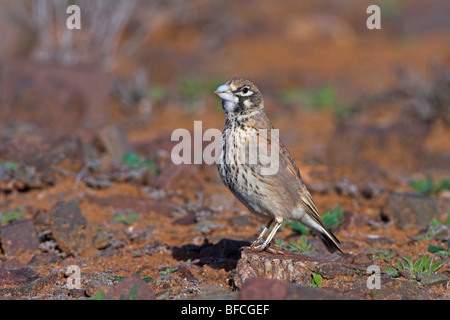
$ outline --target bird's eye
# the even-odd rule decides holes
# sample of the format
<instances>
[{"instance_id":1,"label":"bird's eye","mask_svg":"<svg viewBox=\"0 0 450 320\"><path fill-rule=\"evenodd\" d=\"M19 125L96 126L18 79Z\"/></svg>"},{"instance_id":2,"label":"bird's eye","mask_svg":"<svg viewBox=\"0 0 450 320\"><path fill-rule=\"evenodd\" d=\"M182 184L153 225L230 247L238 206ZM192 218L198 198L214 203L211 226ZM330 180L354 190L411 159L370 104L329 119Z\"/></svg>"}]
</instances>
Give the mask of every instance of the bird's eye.
<instances>
[{"instance_id":1,"label":"bird's eye","mask_svg":"<svg viewBox=\"0 0 450 320\"><path fill-rule=\"evenodd\" d=\"M242 88L238 94L241 96L246 97L244 96L249 96L253 94L253 91L247 86L246 86L242 87Z\"/></svg>"}]
</instances>

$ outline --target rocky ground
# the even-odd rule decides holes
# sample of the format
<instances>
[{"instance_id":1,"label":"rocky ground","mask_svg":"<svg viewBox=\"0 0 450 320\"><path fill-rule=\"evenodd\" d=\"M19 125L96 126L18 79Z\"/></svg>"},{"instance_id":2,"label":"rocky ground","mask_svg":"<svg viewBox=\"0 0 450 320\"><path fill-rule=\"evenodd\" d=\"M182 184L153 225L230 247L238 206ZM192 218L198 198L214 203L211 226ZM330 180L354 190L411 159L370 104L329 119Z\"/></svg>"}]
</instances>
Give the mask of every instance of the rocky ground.
<instances>
[{"instance_id":1,"label":"rocky ground","mask_svg":"<svg viewBox=\"0 0 450 320\"><path fill-rule=\"evenodd\" d=\"M0 296L4 299L164 299L449 299L450 183L450 81L448 33L435 32L443 21L436 18L441 10L413 0L397 18L384 25L385 32L374 35L358 29L359 15L343 5L329 11L314 5L292 4L286 8L274 7L269 0L260 7L268 21L267 25L245 5L242 12L233 7L223 14L237 17L235 26L210 18L217 5L205 5L196 16L182 20L162 19L145 44L146 50L132 59L123 58L113 76L95 67L78 67L5 59L1 67L0 152ZM329 254L317 238L299 224L286 223L277 234L273 245L284 254L256 253L245 248L257 237L264 222L251 215L222 185L215 165L174 165L171 160L171 133L178 128L194 129L194 121L202 121L202 129L223 128L224 119L219 100L212 94L214 88L236 73L254 80L263 92L268 114L298 164L304 179L323 217L342 243L343 254ZM124 73L141 62L150 70L152 96L134 96L139 85L121 80ZM411 15L425 20L432 31L422 30L419 18L405 21ZM332 21L336 27L329 31L319 21ZM220 44L212 40L211 29L219 32ZM305 12L301 20L291 12ZM306 29L308 18L316 27ZM273 45L262 51L265 42Z\"/></svg>"}]
</instances>

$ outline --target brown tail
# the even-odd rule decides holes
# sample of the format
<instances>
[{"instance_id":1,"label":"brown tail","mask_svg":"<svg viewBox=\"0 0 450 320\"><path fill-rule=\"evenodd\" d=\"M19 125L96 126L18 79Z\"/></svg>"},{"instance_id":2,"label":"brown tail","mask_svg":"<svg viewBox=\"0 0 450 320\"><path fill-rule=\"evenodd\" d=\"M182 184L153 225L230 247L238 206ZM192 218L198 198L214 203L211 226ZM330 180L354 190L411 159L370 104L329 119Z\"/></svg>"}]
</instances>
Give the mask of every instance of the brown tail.
<instances>
[{"instance_id":1,"label":"brown tail","mask_svg":"<svg viewBox=\"0 0 450 320\"><path fill-rule=\"evenodd\" d=\"M340 242L332 232L327 229L327 228L323 227L323 229L319 230L314 230L317 235L321 240L324 244L330 253L334 253L336 251L340 251L342 254L343 252L339 245Z\"/></svg>"}]
</instances>

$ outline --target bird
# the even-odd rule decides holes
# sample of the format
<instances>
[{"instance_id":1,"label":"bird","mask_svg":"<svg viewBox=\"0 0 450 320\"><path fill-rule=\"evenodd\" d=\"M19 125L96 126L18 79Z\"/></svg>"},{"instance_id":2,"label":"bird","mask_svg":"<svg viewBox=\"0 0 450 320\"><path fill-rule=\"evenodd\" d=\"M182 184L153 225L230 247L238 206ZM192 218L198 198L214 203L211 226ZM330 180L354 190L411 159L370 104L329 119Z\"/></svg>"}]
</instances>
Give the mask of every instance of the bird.
<instances>
[{"instance_id":1,"label":"bird","mask_svg":"<svg viewBox=\"0 0 450 320\"><path fill-rule=\"evenodd\" d=\"M261 233L250 246L251 250L278 253L269 247L274 236L285 220L292 221L299 221L311 229L321 240L329 252L343 252L338 239L323 223L315 204L301 177L299 169L295 161L280 139L266 113L262 94L254 83L242 77L233 77L217 88L214 93L222 99L222 107L225 113L225 126L221 136L217 162L218 171L222 181L235 197L252 213L268 221ZM268 173L268 158L278 162L276 169ZM272 151L264 157L264 152L261 152L261 145ZM264 236L275 221L275 225L266 238ZM259 147L252 148L255 144Z\"/></svg>"}]
</instances>

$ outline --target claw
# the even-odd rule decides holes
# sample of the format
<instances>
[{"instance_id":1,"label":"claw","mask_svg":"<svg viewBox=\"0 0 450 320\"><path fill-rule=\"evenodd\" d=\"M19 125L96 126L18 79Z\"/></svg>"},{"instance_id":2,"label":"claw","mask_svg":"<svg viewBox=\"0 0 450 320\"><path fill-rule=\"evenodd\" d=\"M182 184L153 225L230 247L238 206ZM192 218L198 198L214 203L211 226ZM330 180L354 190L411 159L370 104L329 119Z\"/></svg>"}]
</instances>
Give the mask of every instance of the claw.
<instances>
[{"instance_id":1,"label":"claw","mask_svg":"<svg viewBox=\"0 0 450 320\"><path fill-rule=\"evenodd\" d=\"M271 248L268 244L266 247L263 243L262 245L256 246L256 247L252 245L250 248L252 251L259 252L266 251L272 254L277 254L284 255L285 253L276 249Z\"/></svg>"}]
</instances>

